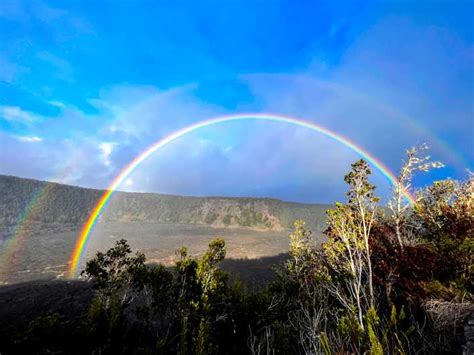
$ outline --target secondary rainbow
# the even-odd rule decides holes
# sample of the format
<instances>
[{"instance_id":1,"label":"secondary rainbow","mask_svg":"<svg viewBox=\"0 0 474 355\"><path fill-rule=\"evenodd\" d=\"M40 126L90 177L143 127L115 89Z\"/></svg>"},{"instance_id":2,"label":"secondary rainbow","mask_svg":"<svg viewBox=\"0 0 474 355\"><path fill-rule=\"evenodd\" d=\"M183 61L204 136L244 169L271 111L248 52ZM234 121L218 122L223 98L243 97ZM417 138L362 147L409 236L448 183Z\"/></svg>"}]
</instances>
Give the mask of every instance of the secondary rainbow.
<instances>
[{"instance_id":1,"label":"secondary rainbow","mask_svg":"<svg viewBox=\"0 0 474 355\"><path fill-rule=\"evenodd\" d=\"M230 115L216 117L199 122L183 128L159 140L140 154L127 165L116 177L109 186L94 208L89 218L83 227L77 240L70 259L68 273L71 278L76 275L77 269L87 247L91 232L98 218L112 195L125 179L145 160L158 150L179 138L189 133L200 129L206 127L232 121L256 120L265 121L280 122L307 128L320 133L346 146L367 160L375 167L393 184L397 184L397 179L389 168L368 152L348 139L324 127L318 125L312 122L297 118L281 115L258 113L254 114L250 113ZM412 204L414 200L409 192L405 192L406 199Z\"/></svg>"},{"instance_id":2,"label":"secondary rainbow","mask_svg":"<svg viewBox=\"0 0 474 355\"><path fill-rule=\"evenodd\" d=\"M23 213L19 216L17 224L13 230L11 238L7 239L5 243L0 250L0 280L4 280L7 279L10 272L10 268L17 258L17 254L23 247L29 233L30 224L35 218L40 212L39 208L40 204L39 202L45 201L51 188L52 184L44 188L38 188L34 194L32 199L26 206ZM24 223L27 221L31 221L28 223Z\"/></svg>"}]
</instances>

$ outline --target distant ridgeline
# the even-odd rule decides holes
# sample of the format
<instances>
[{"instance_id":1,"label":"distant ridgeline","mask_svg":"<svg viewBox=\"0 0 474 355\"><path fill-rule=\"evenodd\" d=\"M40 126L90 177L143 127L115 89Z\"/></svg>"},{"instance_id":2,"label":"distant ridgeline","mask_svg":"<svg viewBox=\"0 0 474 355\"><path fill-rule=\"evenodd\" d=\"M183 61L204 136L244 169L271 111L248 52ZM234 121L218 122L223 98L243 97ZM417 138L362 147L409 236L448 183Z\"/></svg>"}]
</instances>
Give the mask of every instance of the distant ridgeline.
<instances>
[{"instance_id":1,"label":"distant ridgeline","mask_svg":"<svg viewBox=\"0 0 474 355\"><path fill-rule=\"evenodd\" d=\"M302 219L306 221L309 228L315 231L323 231L326 219L325 212L330 206L321 204L307 204L284 202L276 199L260 198L195 197L176 196L150 193L136 193L116 192L112 198L102 218L107 221L139 221L161 223L190 224L201 224L219 227L243 227L266 230L284 230L289 228L295 219ZM51 223L68 223L79 224L85 222L103 191L15 177L0 175L0 223L4 225L13 225L25 217L31 221Z\"/></svg>"}]
</instances>

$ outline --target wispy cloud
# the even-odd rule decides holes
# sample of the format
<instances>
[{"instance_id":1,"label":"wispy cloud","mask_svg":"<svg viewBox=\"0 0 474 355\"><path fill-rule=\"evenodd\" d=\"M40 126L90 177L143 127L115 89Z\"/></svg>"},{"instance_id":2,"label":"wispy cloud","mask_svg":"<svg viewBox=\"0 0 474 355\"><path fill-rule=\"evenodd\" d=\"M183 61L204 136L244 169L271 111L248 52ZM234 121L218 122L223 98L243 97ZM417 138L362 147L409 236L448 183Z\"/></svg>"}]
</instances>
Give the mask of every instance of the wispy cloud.
<instances>
[{"instance_id":1,"label":"wispy cloud","mask_svg":"<svg viewBox=\"0 0 474 355\"><path fill-rule=\"evenodd\" d=\"M50 105L56 107L60 109L65 109L67 107L64 103L59 101L52 100L48 102Z\"/></svg>"},{"instance_id":2,"label":"wispy cloud","mask_svg":"<svg viewBox=\"0 0 474 355\"><path fill-rule=\"evenodd\" d=\"M36 143L44 141L42 140L44 139L38 136L15 136L13 137L19 141L29 143Z\"/></svg>"},{"instance_id":3,"label":"wispy cloud","mask_svg":"<svg viewBox=\"0 0 474 355\"><path fill-rule=\"evenodd\" d=\"M317 133L282 124L242 122L206 128L175 141L142 164L130 177L130 181L119 188L130 191L141 191L196 195L219 195L264 196L308 202L332 202L343 197L345 188L343 177L349 166L359 156L349 149ZM30 149L27 139L14 152L26 150L29 156L45 156L51 151L56 152L48 157L51 168L49 173L56 181L104 189L125 165L151 144L174 131L192 123L226 112L225 108L209 104L204 98L196 96L197 86L189 86L167 90L129 86L110 87L91 100L98 112L91 114L76 109L71 117L71 109L61 109L60 117L47 123L45 129L57 129L58 122L62 123L60 136L75 133L67 141L55 139L41 150ZM314 79L309 75L292 75L260 74L241 77L240 81L249 88L259 105L259 110L287 114L311 120L340 133L369 149L372 153L395 169L403 152L404 145L416 138L416 132L407 131L406 123L394 113L388 113L374 101L339 85ZM380 172L374 171L374 181L379 187L381 196L387 196L389 185ZM16 116L22 116L20 107L15 109ZM12 156L10 170L14 170L15 161ZM391 132L388 136L379 132Z\"/></svg>"},{"instance_id":4,"label":"wispy cloud","mask_svg":"<svg viewBox=\"0 0 474 355\"><path fill-rule=\"evenodd\" d=\"M31 123L36 122L40 120L41 116L31 112L24 110L17 106L0 106L0 117L8 121L24 123Z\"/></svg>"},{"instance_id":5,"label":"wispy cloud","mask_svg":"<svg viewBox=\"0 0 474 355\"><path fill-rule=\"evenodd\" d=\"M43 24L51 26L58 25L67 30L72 28L81 34L89 34L94 32L90 23L84 19L75 15L69 11L62 8L49 6L45 1L30 1L4 0L0 3L0 17L12 21L16 21L31 24L32 20L38 21Z\"/></svg>"},{"instance_id":6,"label":"wispy cloud","mask_svg":"<svg viewBox=\"0 0 474 355\"><path fill-rule=\"evenodd\" d=\"M187 85L164 90L152 87L130 86L117 86L104 91L99 99L89 100L96 107L112 115L112 122L107 128L109 132L131 139L143 142L150 143L162 136L193 122L213 116L223 112L222 108L205 102L196 97L194 93L197 85Z\"/></svg>"}]
</instances>

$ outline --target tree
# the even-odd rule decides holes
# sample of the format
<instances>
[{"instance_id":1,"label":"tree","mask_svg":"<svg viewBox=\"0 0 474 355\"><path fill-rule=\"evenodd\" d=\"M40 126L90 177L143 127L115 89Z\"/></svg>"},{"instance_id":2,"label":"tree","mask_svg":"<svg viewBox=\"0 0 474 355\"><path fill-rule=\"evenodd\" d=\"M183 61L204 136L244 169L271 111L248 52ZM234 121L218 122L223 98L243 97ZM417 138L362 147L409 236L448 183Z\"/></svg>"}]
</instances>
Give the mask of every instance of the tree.
<instances>
[{"instance_id":1,"label":"tree","mask_svg":"<svg viewBox=\"0 0 474 355\"><path fill-rule=\"evenodd\" d=\"M393 198L389 201L388 206L392 213L392 218L394 222L396 235L400 248L403 250L407 237L402 230L406 224L407 212L411 206L410 201L404 199L405 194L409 193L410 191L414 174L419 171L426 172L434 168L440 168L444 165L438 161L431 161L431 157L425 154L429 147L425 144L418 147L413 147L405 152L407 157L400 171L400 173L393 188Z\"/></svg>"},{"instance_id":2,"label":"tree","mask_svg":"<svg viewBox=\"0 0 474 355\"><path fill-rule=\"evenodd\" d=\"M328 272L325 266L324 258L321 251L317 250L311 238L311 232L305 228L305 222L297 219L294 223L294 231L290 234L289 257L286 263L285 274L289 281L297 286L297 308L291 313L290 322L298 334L299 343L305 354L322 353L324 337L327 325L329 308L328 301L328 290L327 283L330 282Z\"/></svg>"},{"instance_id":3,"label":"tree","mask_svg":"<svg viewBox=\"0 0 474 355\"><path fill-rule=\"evenodd\" d=\"M188 353L209 354L217 352L217 347L214 341L215 337L214 326L211 317L219 319L226 316L223 312L222 296L225 296L226 288L227 274L219 269L218 264L225 258L225 243L223 239L217 238L210 242L208 251L200 259L189 257L186 248L181 248L178 252L181 258L176 264L177 274L178 303L182 319L182 325L180 347L180 353Z\"/></svg>"},{"instance_id":4,"label":"tree","mask_svg":"<svg viewBox=\"0 0 474 355\"><path fill-rule=\"evenodd\" d=\"M474 175L470 174L468 180L462 183L449 179L435 182L429 187L422 191L415 206L411 222L415 227L422 241L426 242L435 247L443 257L442 273L438 275L439 279L445 282L449 280L456 282L458 287L472 293L474 288Z\"/></svg>"},{"instance_id":5,"label":"tree","mask_svg":"<svg viewBox=\"0 0 474 355\"><path fill-rule=\"evenodd\" d=\"M97 294L89 306L87 327L93 346L98 353L115 353L126 345L126 320L125 309L139 296L144 285L144 278L147 273L145 262L145 257L141 252L131 256L131 249L126 240L122 239L116 242L115 246L104 253L98 252L94 258L87 262L85 269L80 276L92 282Z\"/></svg>"},{"instance_id":6,"label":"tree","mask_svg":"<svg viewBox=\"0 0 474 355\"><path fill-rule=\"evenodd\" d=\"M330 267L335 275L343 279L339 282L332 282L330 286L333 293L348 311L356 309L358 321L362 331L364 327L363 316L368 309L375 306L375 298L373 284L373 275L369 240L371 235L371 230L375 220L378 198L374 193L375 187L367 181L371 171L367 163L363 159L352 164L352 170L344 177L349 186L347 194L348 204L336 203L336 208L328 211L328 228L326 232L329 238L323 247Z\"/></svg>"},{"instance_id":7,"label":"tree","mask_svg":"<svg viewBox=\"0 0 474 355\"><path fill-rule=\"evenodd\" d=\"M363 236L359 233L359 229L353 212L349 206L338 203L334 209L328 211L328 222L329 228L327 232L329 237L327 242L323 246L327 262L329 266L331 279L327 286L331 292L340 302L350 315L355 310L357 315L358 323L362 330L364 329L364 322L363 317L371 302L370 294L367 292L368 278L369 278L368 265L365 255L365 249Z\"/></svg>"},{"instance_id":8,"label":"tree","mask_svg":"<svg viewBox=\"0 0 474 355\"><path fill-rule=\"evenodd\" d=\"M369 183L368 179L371 174L370 168L367 162L361 159L352 165L352 171L347 174L344 180L348 183L350 188L347 194L349 200L348 204L354 215L358 233L363 239L365 251L365 255L368 271L368 281L370 296L370 305L374 308L374 295L371 258L370 251L369 240L373 224L375 220L375 216L379 199L374 193L375 186Z\"/></svg>"},{"instance_id":9,"label":"tree","mask_svg":"<svg viewBox=\"0 0 474 355\"><path fill-rule=\"evenodd\" d=\"M125 239L118 240L114 247L110 249L105 253L98 252L94 258L87 262L85 270L81 272L81 277L93 282L94 288L98 291L97 295L101 300L106 308L108 308L112 299L116 297L120 304L126 306L135 298L138 293L134 292L143 287L143 278L146 272L145 257L143 253L138 253L132 257L130 247Z\"/></svg>"}]
</instances>

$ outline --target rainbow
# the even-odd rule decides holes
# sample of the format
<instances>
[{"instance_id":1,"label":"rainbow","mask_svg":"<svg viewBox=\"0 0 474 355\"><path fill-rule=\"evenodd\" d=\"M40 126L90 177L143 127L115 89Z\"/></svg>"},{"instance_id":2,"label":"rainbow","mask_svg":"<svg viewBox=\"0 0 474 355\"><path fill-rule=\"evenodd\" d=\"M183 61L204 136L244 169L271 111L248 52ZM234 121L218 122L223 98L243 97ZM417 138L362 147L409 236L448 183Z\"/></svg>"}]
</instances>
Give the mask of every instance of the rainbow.
<instances>
[{"instance_id":1,"label":"rainbow","mask_svg":"<svg viewBox=\"0 0 474 355\"><path fill-rule=\"evenodd\" d=\"M19 262L20 252L23 248L31 232L31 229L36 221L41 221L40 216L43 212L42 207L44 203L47 203L57 184L46 183L44 187L38 187L34 192L31 199L25 207L23 211L18 217L10 238L6 239L5 244L0 247L0 281L8 279L12 265ZM69 165L65 167L62 171L53 181L61 181L63 177L67 175L76 160L73 159Z\"/></svg>"},{"instance_id":2,"label":"rainbow","mask_svg":"<svg viewBox=\"0 0 474 355\"><path fill-rule=\"evenodd\" d=\"M39 207L41 202L46 200L49 191L48 187L53 185L47 185L47 188L40 188L35 192L31 201L27 205L23 212L19 217L15 227L12 233L12 237L6 241L0 253L0 280L6 279L9 274L10 267L16 258L18 251L21 250L23 245L26 240L29 233L29 224L25 223L27 220L34 221L40 212Z\"/></svg>"},{"instance_id":3,"label":"rainbow","mask_svg":"<svg viewBox=\"0 0 474 355\"><path fill-rule=\"evenodd\" d=\"M311 122L302 119L281 115L261 113L253 114L248 113L216 117L199 122L183 128L157 141L131 161L115 178L95 206L89 218L82 228L70 258L69 264L68 275L73 278L76 275L78 267L87 247L91 232L103 210L112 195L125 179L144 161L154 153L165 146L179 138L187 134L205 127L233 121L257 120L264 121L281 122L306 128L322 134L344 145L360 155L378 169L392 184L396 184L397 180L393 173L380 161L368 152L348 139L328 129ZM414 200L407 190L405 196L408 202L413 204Z\"/></svg>"}]
</instances>

